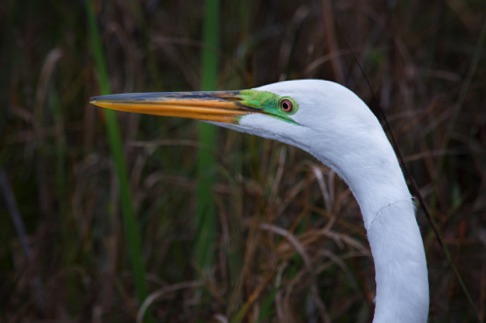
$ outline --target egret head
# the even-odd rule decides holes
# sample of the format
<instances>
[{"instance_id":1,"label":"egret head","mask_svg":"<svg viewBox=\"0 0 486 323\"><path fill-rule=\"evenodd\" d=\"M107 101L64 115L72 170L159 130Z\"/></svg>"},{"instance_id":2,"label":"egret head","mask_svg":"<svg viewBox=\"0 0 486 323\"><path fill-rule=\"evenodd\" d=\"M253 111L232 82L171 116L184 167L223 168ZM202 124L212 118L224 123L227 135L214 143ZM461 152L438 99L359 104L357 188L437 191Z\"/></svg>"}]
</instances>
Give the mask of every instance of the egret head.
<instances>
[{"instance_id":1,"label":"egret head","mask_svg":"<svg viewBox=\"0 0 486 323\"><path fill-rule=\"evenodd\" d=\"M319 80L298 80L274 83L253 89L246 92L254 101L246 101L263 111L240 116L236 124L219 124L222 126L276 140L298 147L316 156L316 151L323 153L318 157L327 161L339 150L353 148L359 143L365 141L368 136L373 133L373 129L381 129L378 121L361 99L348 89L334 82Z\"/></svg>"},{"instance_id":2,"label":"egret head","mask_svg":"<svg viewBox=\"0 0 486 323\"><path fill-rule=\"evenodd\" d=\"M147 93L119 94L95 97L91 98L91 103L101 107L124 111L157 115L190 118L206 121L228 128L283 142L298 147L315 155L316 151L324 152L322 156L315 156L332 166L335 164L331 157L348 145L352 146L363 139L370 130L379 126L377 120L362 101L351 91L337 83L320 80L295 80L275 83L252 89L235 91Z\"/></svg>"}]
</instances>

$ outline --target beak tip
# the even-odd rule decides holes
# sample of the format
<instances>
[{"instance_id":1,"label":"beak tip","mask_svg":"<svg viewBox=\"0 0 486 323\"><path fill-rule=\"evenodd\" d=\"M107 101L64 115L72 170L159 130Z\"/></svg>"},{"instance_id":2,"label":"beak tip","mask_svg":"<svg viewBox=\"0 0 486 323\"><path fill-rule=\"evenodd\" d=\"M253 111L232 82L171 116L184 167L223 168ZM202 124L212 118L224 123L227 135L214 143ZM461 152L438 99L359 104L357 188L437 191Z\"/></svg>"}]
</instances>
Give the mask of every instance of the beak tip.
<instances>
[{"instance_id":1,"label":"beak tip","mask_svg":"<svg viewBox=\"0 0 486 323\"><path fill-rule=\"evenodd\" d=\"M99 101L99 97L95 96L97 97L92 97L89 99L89 103L93 105L97 105L97 104Z\"/></svg>"}]
</instances>

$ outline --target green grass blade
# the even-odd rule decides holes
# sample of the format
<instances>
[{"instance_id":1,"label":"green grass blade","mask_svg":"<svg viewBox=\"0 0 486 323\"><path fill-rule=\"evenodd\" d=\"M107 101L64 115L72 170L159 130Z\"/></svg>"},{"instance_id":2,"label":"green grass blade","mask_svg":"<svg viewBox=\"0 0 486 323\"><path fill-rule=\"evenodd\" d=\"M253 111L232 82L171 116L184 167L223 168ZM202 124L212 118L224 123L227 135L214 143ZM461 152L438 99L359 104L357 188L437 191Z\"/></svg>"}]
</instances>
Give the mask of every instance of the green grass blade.
<instances>
[{"instance_id":1,"label":"green grass blade","mask_svg":"<svg viewBox=\"0 0 486 323\"><path fill-rule=\"evenodd\" d=\"M123 155L123 149L119 130L114 110L104 110L109 141L119 184L122 217L126 242L128 246L128 252L132 267L134 278L135 291L137 299L141 303L147 298L147 285L145 279L145 269L142 254L141 240L139 230L139 225L135 217L129 185L126 167ZM110 90L109 80L99 33L96 24L93 6L91 1L87 1L88 19L91 43L102 94L108 94ZM153 319L147 314L147 321L153 321Z\"/></svg>"},{"instance_id":2,"label":"green grass blade","mask_svg":"<svg viewBox=\"0 0 486 323\"><path fill-rule=\"evenodd\" d=\"M195 258L196 266L203 272L212 268L214 249L214 239L216 227L216 209L212 194L212 187L214 186L216 165L214 156L216 136L216 128L211 125L201 123L199 126L199 145L197 170L198 174L196 221L197 235L195 241ZM219 0L206 0L205 5L203 35L203 40L204 46L202 52L202 77L201 90L213 90L217 88L218 58L217 54L219 47Z\"/></svg>"}]
</instances>

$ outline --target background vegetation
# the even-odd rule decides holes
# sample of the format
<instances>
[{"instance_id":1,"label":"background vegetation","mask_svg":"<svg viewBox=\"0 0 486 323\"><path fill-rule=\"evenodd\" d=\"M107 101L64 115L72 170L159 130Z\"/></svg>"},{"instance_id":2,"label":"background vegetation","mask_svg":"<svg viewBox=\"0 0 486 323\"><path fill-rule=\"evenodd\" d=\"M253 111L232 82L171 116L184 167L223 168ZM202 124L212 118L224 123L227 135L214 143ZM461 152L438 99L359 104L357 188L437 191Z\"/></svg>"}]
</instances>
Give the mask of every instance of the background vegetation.
<instances>
[{"instance_id":1,"label":"background vegetation","mask_svg":"<svg viewBox=\"0 0 486 323\"><path fill-rule=\"evenodd\" d=\"M90 30L87 1L3 1L0 5L0 194L0 322L134 322L148 312L144 320L167 322L331 322L370 322L373 312L374 272L359 210L348 188L334 173L303 152L278 143L217 129L213 148L198 140L198 122L119 113L113 120L87 101L108 87L114 92L196 90L214 85L219 89L247 88L286 79L317 78L336 80L355 90L366 102L371 102L371 91L357 63L361 64L391 124L406 161L423 194L472 301L471 305L420 209L418 214L428 257L431 294L430 322L475 322L486 319L486 90L485 4L484 0L408 1L309 0L305 1L224 1L204 16L204 1L92 1L94 28ZM126 172L117 172L106 129L115 120L121 131ZM215 201L214 222L194 222L199 194ZM214 186L200 189L197 161L198 149L205 149ZM201 85L202 64L202 50L217 55L217 77ZM203 38L202 29L219 16L219 43ZM122 212L131 208L133 225L122 221ZM109 83L104 78L97 56L105 62ZM131 203L122 203L120 194L129 194ZM201 247L201 232L206 232L209 240ZM96 31L103 46L96 49ZM138 260L140 279L133 273Z\"/></svg>"}]
</instances>

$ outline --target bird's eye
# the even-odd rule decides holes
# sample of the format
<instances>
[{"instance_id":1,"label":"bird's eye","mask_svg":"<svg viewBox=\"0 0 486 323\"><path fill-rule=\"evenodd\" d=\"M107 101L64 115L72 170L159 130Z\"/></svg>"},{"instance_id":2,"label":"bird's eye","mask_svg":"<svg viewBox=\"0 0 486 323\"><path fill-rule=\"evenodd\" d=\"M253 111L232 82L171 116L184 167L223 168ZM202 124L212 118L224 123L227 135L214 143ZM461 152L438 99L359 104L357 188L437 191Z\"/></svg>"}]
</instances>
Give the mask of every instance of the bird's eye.
<instances>
[{"instance_id":1,"label":"bird's eye","mask_svg":"<svg viewBox=\"0 0 486 323\"><path fill-rule=\"evenodd\" d=\"M290 113L293 112L294 106L292 101L288 99L282 99L279 103L281 110L286 113Z\"/></svg>"}]
</instances>

